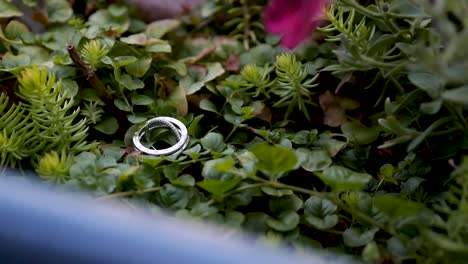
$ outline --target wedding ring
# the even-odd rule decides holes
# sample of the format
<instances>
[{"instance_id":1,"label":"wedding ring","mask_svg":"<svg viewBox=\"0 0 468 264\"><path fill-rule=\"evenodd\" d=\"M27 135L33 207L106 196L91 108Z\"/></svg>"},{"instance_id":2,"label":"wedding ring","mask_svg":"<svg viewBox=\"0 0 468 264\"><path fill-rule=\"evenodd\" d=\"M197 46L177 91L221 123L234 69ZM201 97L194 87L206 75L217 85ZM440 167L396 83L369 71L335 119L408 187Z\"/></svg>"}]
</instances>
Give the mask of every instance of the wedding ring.
<instances>
[{"instance_id":1,"label":"wedding ring","mask_svg":"<svg viewBox=\"0 0 468 264\"><path fill-rule=\"evenodd\" d=\"M133 135L132 139L133 147L138 150L146 154L158 156L179 154L187 147L189 140L188 133L187 129L183 123L178 120L174 118L168 117L157 117L149 120L144 123L136 128L136 131ZM162 149L157 149L153 146L149 148L143 145L141 142L142 137L146 136L147 140L151 131L158 128L162 128L163 127L170 129L175 135L177 139L177 143L168 148Z\"/></svg>"}]
</instances>

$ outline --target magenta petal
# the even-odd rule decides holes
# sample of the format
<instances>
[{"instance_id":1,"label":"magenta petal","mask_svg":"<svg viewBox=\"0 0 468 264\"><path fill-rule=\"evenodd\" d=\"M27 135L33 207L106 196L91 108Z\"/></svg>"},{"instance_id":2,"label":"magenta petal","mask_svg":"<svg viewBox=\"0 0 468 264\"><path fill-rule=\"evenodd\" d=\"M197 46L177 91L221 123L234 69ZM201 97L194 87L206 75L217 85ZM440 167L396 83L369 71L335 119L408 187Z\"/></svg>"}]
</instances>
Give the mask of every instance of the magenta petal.
<instances>
[{"instance_id":1,"label":"magenta petal","mask_svg":"<svg viewBox=\"0 0 468 264\"><path fill-rule=\"evenodd\" d=\"M281 44L288 48L293 48L309 37L315 28L321 15L323 5L328 1L324 0L271 0L270 4L265 11L265 26L267 31L274 34L282 35Z\"/></svg>"}]
</instances>

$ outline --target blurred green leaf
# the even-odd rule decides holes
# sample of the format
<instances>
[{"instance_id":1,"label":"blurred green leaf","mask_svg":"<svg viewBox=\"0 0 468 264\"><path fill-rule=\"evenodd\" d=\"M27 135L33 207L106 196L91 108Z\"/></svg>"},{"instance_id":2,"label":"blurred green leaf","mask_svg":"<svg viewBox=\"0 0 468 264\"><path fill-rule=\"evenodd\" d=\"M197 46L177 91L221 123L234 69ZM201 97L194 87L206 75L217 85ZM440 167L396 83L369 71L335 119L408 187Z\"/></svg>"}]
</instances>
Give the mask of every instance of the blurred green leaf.
<instances>
[{"instance_id":1,"label":"blurred green leaf","mask_svg":"<svg viewBox=\"0 0 468 264\"><path fill-rule=\"evenodd\" d=\"M379 229L375 227L366 229L360 228L352 227L347 229L346 229L343 234L343 239L345 244L350 247L359 247L364 246L369 243L374 239L375 234Z\"/></svg>"},{"instance_id":2,"label":"blurred green leaf","mask_svg":"<svg viewBox=\"0 0 468 264\"><path fill-rule=\"evenodd\" d=\"M300 219L299 215L294 211L286 211L279 214L277 218L269 217L266 220L266 224L273 229L279 231L284 232L292 230L298 226Z\"/></svg>"},{"instance_id":3,"label":"blurred green leaf","mask_svg":"<svg viewBox=\"0 0 468 264\"><path fill-rule=\"evenodd\" d=\"M332 165L323 171L315 173L319 178L332 188L333 192L338 192L342 190L354 190L359 189L365 185L372 178L369 174L365 173L361 173L355 172L347 168L340 166L336 165Z\"/></svg>"},{"instance_id":4,"label":"blurred green leaf","mask_svg":"<svg viewBox=\"0 0 468 264\"><path fill-rule=\"evenodd\" d=\"M292 151L283 147L276 145L270 145L267 143L259 143L250 148L250 150L256 157L258 161L257 168L261 170L267 174L271 178L277 178L282 174L289 171L293 170L297 166L298 160L296 154Z\"/></svg>"},{"instance_id":5,"label":"blurred green leaf","mask_svg":"<svg viewBox=\"0 0 468 264\"><path fill-rule=\"evenodd\" d=\"M335 213L338 207L330 201L326 199L318 197L313 196L305 201L304 206L304 213L305 221L310 225L318 229L322 230L331 228L338 223L338 217Z\"/></svg>"}]
</instances>

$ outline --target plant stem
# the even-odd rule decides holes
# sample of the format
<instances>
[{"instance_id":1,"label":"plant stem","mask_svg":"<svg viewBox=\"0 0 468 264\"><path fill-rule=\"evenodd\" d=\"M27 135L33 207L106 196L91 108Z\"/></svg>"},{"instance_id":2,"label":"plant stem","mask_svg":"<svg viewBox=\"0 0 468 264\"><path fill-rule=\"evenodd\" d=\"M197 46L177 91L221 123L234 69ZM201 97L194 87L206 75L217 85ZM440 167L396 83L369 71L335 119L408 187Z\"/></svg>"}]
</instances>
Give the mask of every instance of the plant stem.
<instances>
[{"instance_id":1,"label":"plant stem","mask_svg":"<svg viewBox=\"0 0 468 264\"><path fill-rule=\"evenodd\" d=\"M156 187L154 187L142 190L135 190L131 191L121 192L114 193L96 198L96 200L106 200L110 199L126 197L136 195L138 195L151 192L156 192L162 189L161 185Z\"/></svg>"},{"instance_id":2,"label":"plant stem","mask_svg":"<svg viewBox=\"0 0 468 264\"><path fill-rule=\"evenodd\" d=\"M250 49L249 43L250 21L250 16L248 8L248 6L245 0L241 0L243 14L244 20L244 25L243 40L243 44L245 49L248 50Z\"/></svg>"},{"instance_id":3,"label":"plant stem","mask_svg":"<svg viewBox=\"0 0 468 264\"><path fill-rule=\"evenodd\" d=\"M74 45L68 44L67 47L70 57L75 64L80 68L87 77L87 79L91 85L95 88L100 99L104 101L107 105L109 102L109 100L107 92L104 84L98 77L95 73L95 70L86 64L82 59L75 47Z\"/></svg>"}]
</instances>

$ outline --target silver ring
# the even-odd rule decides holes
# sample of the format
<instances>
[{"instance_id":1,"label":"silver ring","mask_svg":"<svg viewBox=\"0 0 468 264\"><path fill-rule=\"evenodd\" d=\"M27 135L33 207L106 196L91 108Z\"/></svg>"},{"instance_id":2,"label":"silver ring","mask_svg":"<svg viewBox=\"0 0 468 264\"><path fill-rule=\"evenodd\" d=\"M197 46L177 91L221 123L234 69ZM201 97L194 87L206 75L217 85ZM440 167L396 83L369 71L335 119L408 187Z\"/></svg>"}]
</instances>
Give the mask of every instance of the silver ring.
<instances>
[{"instance_id":1,"label":"silver ring","mask_svg":"<svg viewBox=\"0 0 468 264\"><path fill-rule=\"evenodd\" d=\"M134 148L146 154L158 156L178 154L184 150L187 146L189 141L188 133L187 129L183 123L178 120L174 118L168 117L158 117L150 119L137 128L133 136L132 141ZM176 136L178 142L170 147L165 149L148 148L144 146L141 142L141 138L148 135L150 131L156 128L160 128L161 127L166 127L170 129Z\"/></svg>"}]
</instances>

